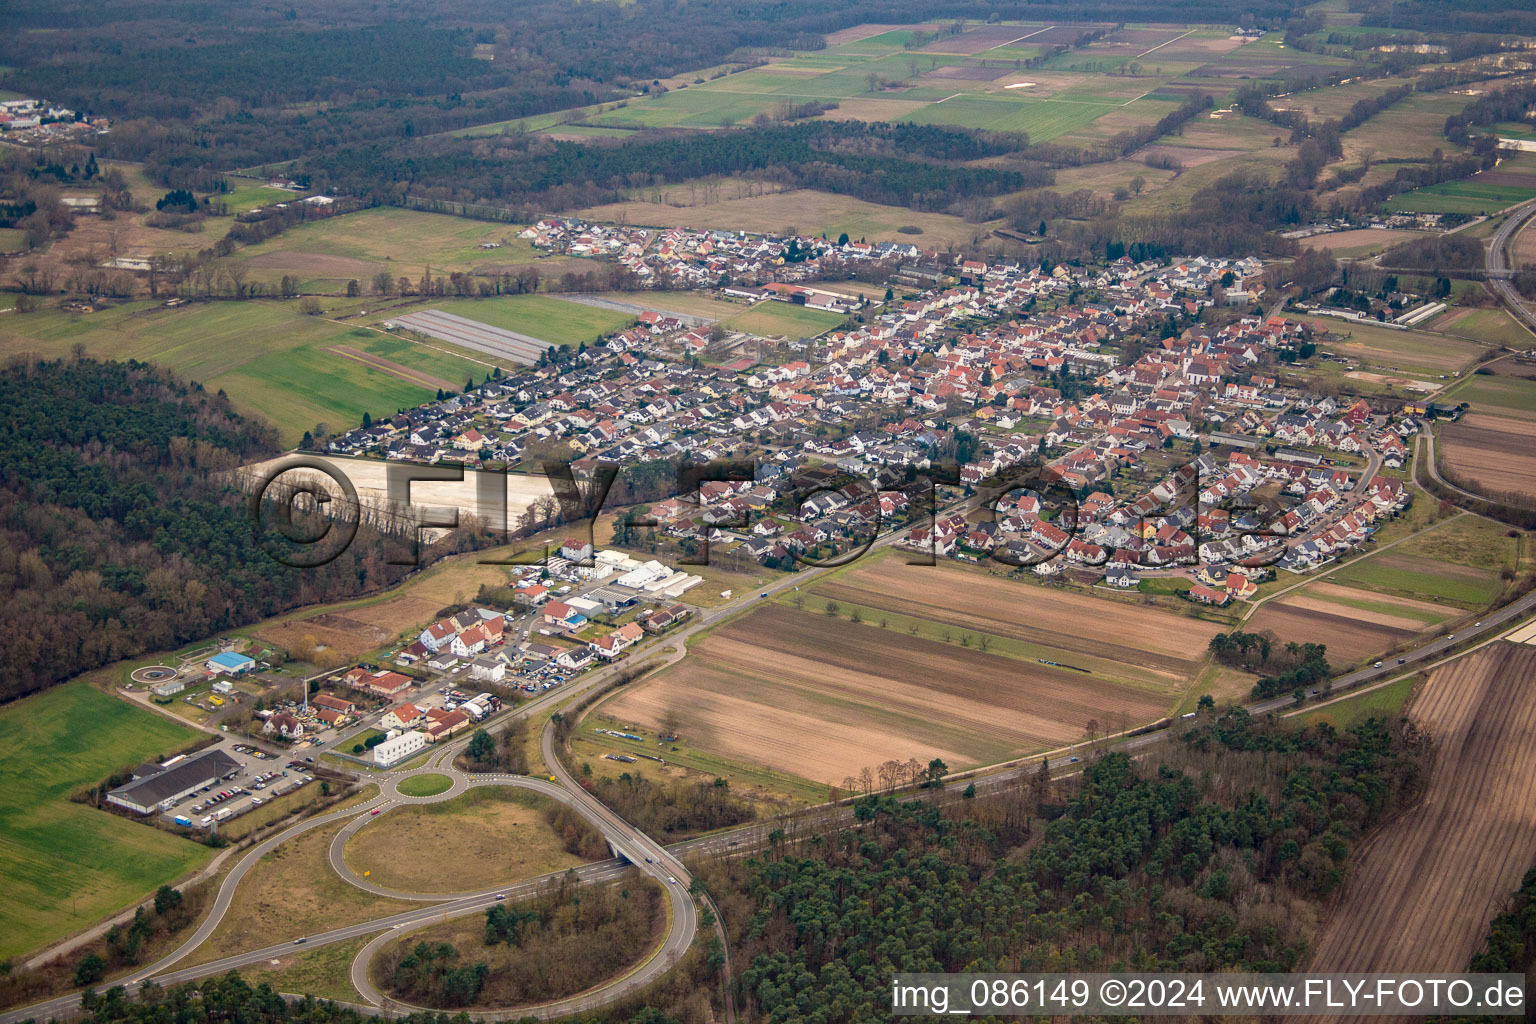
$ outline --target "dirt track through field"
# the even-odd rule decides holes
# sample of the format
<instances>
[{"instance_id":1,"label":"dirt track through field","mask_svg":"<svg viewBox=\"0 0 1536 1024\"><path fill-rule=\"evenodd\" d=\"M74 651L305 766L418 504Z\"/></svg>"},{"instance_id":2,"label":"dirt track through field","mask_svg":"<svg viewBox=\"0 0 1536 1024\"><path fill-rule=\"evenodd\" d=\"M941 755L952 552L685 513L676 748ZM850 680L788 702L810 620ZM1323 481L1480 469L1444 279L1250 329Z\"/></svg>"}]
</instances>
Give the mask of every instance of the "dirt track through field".
<instances>
[{"instance_id":1,"label":"dirt track through field","mask_svg":"<svg viewBox=\"0 0 1536 1024\"><path fill-rule=\"evenodd\" d=\"M688 658L643 685L631 688L605 707L610 714L655 729L669 710L681 720L680 732L693 746L830 784L889 759L942 757L952 769L998 760L1025 751L1081 739L1091 719L1103 730L1152 721L1166 711L1168 698L1079 673L985 653L971 647L913 637L905 632L770 604L699 642Z\"/></svg>"},{"instance_id":2,"label":"dirt track through field","mask_svg":"<svg viewBox=\"0 0 1536 1024\"><path fill-rule=\"evenodd\" d=\"M1369 841L1321 935L1307 970L1329 972L1412 972L1463 971L1481 945L1488 923L1536 860L1536 648L1501 642L1435 671L1416 698L1409 713L1432 736L1437 748L1432 776L1422 802L1387 825Z\"/></svg>"},{"instance_id":3,"label":"dirt track through field","mask_svg":"<svg viewBox=\"0 0 1536 1024\"><path fill-rule=\"evenodd\" d=\"M440 390L453 390L455 385L441 378L436 377L346 345L331 346L328 350L342 357L418 386Z\"/></svg>"}]
</instances>

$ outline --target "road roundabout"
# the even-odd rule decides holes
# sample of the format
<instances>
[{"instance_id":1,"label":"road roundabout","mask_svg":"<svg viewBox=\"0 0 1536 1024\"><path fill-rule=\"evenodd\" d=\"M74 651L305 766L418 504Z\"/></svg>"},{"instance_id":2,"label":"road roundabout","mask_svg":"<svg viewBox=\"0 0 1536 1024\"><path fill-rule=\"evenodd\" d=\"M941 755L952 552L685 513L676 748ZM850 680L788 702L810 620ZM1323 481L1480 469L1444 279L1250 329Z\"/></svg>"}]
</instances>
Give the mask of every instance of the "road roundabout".
<instances>
[{"instance_id":1,"label":"road roundabout","mask_svg":"<svg viewBox=\"0 0 1536 1024\"><path fill-rule=\"evenodd\" d=\"M208 914L189 938L166 957L117 982L132 994L147 980L169 985L216 975L338 942L374 935L353 960L351 973L354 986L366 1002L352 1005L368 1013L394 1017L430 1008L410 1006L377 991L367 970L375 954L398 936L455 918L484 913L492 904L533 898L570 873L582 884L617 881L636 868L654 880L667 895L669 927L664 937L624 974L581 993L548 1003L468 1012L472 1019L489 1020L512 1016L549 1018L589 1011L640 991L668 972L691 947L698 928L698 910L688 890L690 878L679 860L614 814L567 776L564 780L505 774L475 775L451 766L466 740L439 750L420 767L375 778L381 792L358 804L304 819L259 842L243 854L221 882ZM387 826L389 809L449 801L474 789L491 786L512 787L534 792L572 807L606 839L615 857L563 871L465 893L429 894L401 891L372 883L347 867L343 854L347 839L377 820L376 828ZM329 866L342 880L375 896L421 903L423 907L241 953L177 970L174 966L206 943L219 929L245 876L265 857L290 840L339 821L347 822L328 847ZM69 1016L79 1008L79 993L0 1015L0 1021ZM449 780L443 789L433 776ZM425 788L429 795L409 795Z\"/></svg>"},{"instance_id":2,"label":"road roundabout","mask_svg":"<svg viewBox=\"0 0 1536 1024\"><path fill-rule=\"evenodd\" d=\"M566 871L490 886L474 892L450 894L403 891L371 882L347 865L344 854L347 842L367 826L388 827L388 810L397 807L445 802L476 788L491 786L517 787L559 801L573 808L601 833L619 860L600 861L569 870L583 884L617 880L632 867L651 877L665 893L670 904L670 927L661 942L627 973L579 994L542 1004L469 1011L471 1019L492 1020L512 1015L554 1018L589 1011L643 989L669 971L692 944L698 923L697 908L688 890L689 875L677 859L595 800L570 777L558 780L506 774L473 775L451 767L452 756L434 757L422 768L389 776L381 782L382 794L334 836L327 855L332 870L346 882L373 895L431 904L431 917L416 923L420 927L483 911L492 903L524 900L542 893ZM365 945L354 958L351 969L352 985L373 1011L395 1016L434 1009L402 1002L379 991L369 969L377 954L409 928L405 923L393 922ZM433 795L414 797L401 792L412 788L409 781L435 775L449 777L451 786Z\"/></svg>"}]
</instances>

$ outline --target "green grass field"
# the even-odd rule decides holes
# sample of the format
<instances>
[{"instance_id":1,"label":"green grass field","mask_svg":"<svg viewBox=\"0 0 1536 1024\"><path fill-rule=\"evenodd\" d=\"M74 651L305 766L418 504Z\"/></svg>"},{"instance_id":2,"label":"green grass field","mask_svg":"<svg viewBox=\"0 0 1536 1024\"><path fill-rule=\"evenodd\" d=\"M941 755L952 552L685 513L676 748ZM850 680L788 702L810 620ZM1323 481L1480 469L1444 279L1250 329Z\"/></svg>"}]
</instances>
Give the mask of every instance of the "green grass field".
<instances>
[{"instance_id":1,"label":"green grass field","mask_svg":"<svg viewBox=\"0 0 1536 1024\"><path fill-rule=\"evenodd\" d=\"M1517 322L1502 308L1472 310L1435 329L1460 337L1492 345L1506 345L1517 348L1529 348L1536 344L1536 336Z\"/></svg>"},{"instance_id":2,"label":"green grass field","mask_svg":"<svg viewBox=\"0 0 1536 1024\"><path fill-rule=\"evenodd\" d=\"M1446 522L1435 529L1400 545L1396 550L1400 553L1422 556L1429 559L1493 571L1515 568L1518 540L1509 536L1511 528L1507 525L1480 517L1468 515Z\"/></svg>"},{"instance_id":3,"label":"green grass field","mask_svg":"<svg viewBox=\"0 0 1536 1024\"><path fill-rule=\"evenodd\" d=\"M379 207L302 224L282 234L238 251L235 257L267 275L287 272L331 279L356 277L362 268L328 268L324 261L312 257L325 256L375 263L397 275L421 276L429 264L435 273L466 269L487 262L502 263L530 262L534 252L528 242L515 238L517 228L507 224L471 220L454 216L392 207ZM502 242L501 248L483 251L477 247L486 242ZM298 255L312 258L299 262Z\"/></svg>"},{"instance_id":4,"label":"green grass field","mask_svg":"<svg viewBox=\"0 0 1536 1024\"><path fill-rule=\"evenodd\" d=\"M1331 580L1409 597L1443 601L1467 609L1485 608L1500 593L1502 586L1495 573L1414 556L1386 552L1381 555L1361 560L1329 575Z\"/></svg>"},{"instance_id":5,"label":"green grass field","mask_svg":"<svg viewBox=\"0 0 1536 1024\"><path fill-rule=\"evenodd\" d=\"M1536 189L1509 185L1482 184L1475 178L1424 187L1393 198L1382 206L1389 212L1440 212L1474 214L1492 213L1536 197Z\"/></svg>"},{"instance_id":6,"label":"green grass field","mask_svg":"<svg viewBox=\"0 0 1536 1024\"><path fill-rule=\"evenodd\" d=\"M0 252L16 252L26 248L25 233L21 229L13 228L0 228Z\"/></svg>"},{"instance_id":7,"label":"green grass field","mask_svg":"<svg viewBox=\"0 0 1536 1024\"><path fill-rule=\"evenodd\" d=\"M237 214L268 205L295 199L295 193L270 187L264 183L244 178L229 178L230 192L212 195L214 201L223 201L231 214Z\"/></svg>"},{"instance_id":8,"label":"green grass field","mask_svg":"<svg viewBox=\"0 0 1536 1024\"><path fill-rule=\"evenodd\" d=\"M1469 411L1509 416L1529 420L1536 419L1536 382L1521 378L1486 375L1474 375L1448 394L1450 400L1469 403Z\"/></svg>"},{"instance_id":9,"label":"green grass field","mask_svg":"<svg viewBox=\"0 0 1536 1024\"><path fill-rule=\"evenodd\" d=\"M324 999L357 1002L361 1000L350 980L350 967L357 954L370 938L366 936L344 942L336 943L283 959L275 967L263 960L263 968L245 968L240 975L253 987L266 983L279 992L309 995Z\"/></svg>"},{"instance_id":10,"label":"green grass field","mask_svg":"<svg viewBox=\"0 0 1536 1024\"><path fill-rule=\"evenodd\" d=\"M7 897L0 909L0 958L28 952L68 935L205 863L213 853L208 847L67 799L71 793L99 782L114 770L173 753L200 734L76 681L14 703L0 711L0 729L7 737L0 763L0 878L5 878Z\"/></svg>"},{"instance_id":11,"label":"green grass field","mask_svg":"<svg viewBox=\"0 0 1536 1024\"><path fill-rule=\"evenodd\" d=\"M728 329L759 335L781 335L793 339L818 335L842 323L846 318L840 314L810 309L790 303L767 300L723 322Z\"/></svg>"},{"instance_id":12,"label":"green grass field","mask_svg":"<svg viewBox=\"0 0 1536 1024\"><path fill-rule=\"evenodd\" d=\"M1500 122L1491 126L1491 130L1502 137L1526 140L1536 140L1536 126L1529 122Z\"/></svg>"},{"instance_id":13,"label":"green grass field","mask_svg":"<svg viewBox=\"0 0 1536 1024\"><path fill-rule=\"evenodd\" d=\"M1325 708L1296 716L1305 726L1327 722L1337 729L1347 729L1371 717L1392 719L1402 714L1417 682L1417 677L1411 676L1385 686L1343 699Z\"/></svg>"},{"instance_id":14,"label":"green grass field","mask_svg":"<svg viewBox=\"0 0 1536 1024\"><path fill-rule=\"evenodd\" d=\"M1040 48L1025 41L969 55L903 49L914 38L912 29L897 29L823 51L803 52L771 64L700 82L677 82L665 93L633 98L620 107L584 108L580 113L600 130L670 127L709 129L744 124L760 113L772 114L781 103L814 100L841 105L827 116L954 125L971 128L1028 132L1033 140L1044 141L1078 131L1090 138L1104 138L1128 127L1154 122L1178 103L1174 95L1148 99L1150 93L1205 63L1205 59L1180 60L1171 55L1140 71L1156 80L1126 78L1114 73L1135 57L1121 50L1075 50L1054 59L1046 68L1077 80L1071 88L1053 87L1050 99L1004 90L997 81L1013 72L1027 76L1021 61L1037 56ZM987 79L955 78L933 74L943 67L957 65L982 66L992 73ZM523 120L526 130L566 131L557 118ZM470 130L475 133L501 131L500 123ZM1017 25L1020 36L1045 25ZM1093 126L1103 116L1106 126Z\"/></svg>"},{"instance_id":15,"label":"green grass field","mask_svg":"<svg viewBox=\"0 0 1536 1024\"><path fill-rule=\"evenodd\" d=\"M200 303L169 310L156 303L139 302L88 314L42 309L22 316L10 315L0 349L2 353L35 352L48 357L64 357L77 342L97 358L148 360L213 389L224 389L240 412L264 417L276 425L285 443L295 443L303 432L321 421L338 430L356 425L364 411L379 417L433 398L437 389L345 357L332 349L341 345L369 352L461 387L468 375L480 380L488 368L472 358L460 358L423 346L401 347L404 343L370 331L368 338L352 333L357 329L300 313L293 302L261 301Z\"/></svg>"},{"instance_id":16,"label":"green grass field","mask_svg":"<svg viewBox=\"0 0 1536 1024\"><path fill-rule=\"evenodd\" d=\"M1311 588L1305 588L1303 592L1308 598L1359 610L1419 620L1426 627L1438 624L1451 616L1452 612L1409 607L1386 601L1377 601L1346 596L1335 593L1324 593Z\"/></svg>"},{"instance_id":17,"label":"green grass field","mask_svg":"<svg viewBox=\"0 0 1536 1024\"><path fill-rule=\"evenodd\" d=\"M429 797L445 792L453 785L452 780L447 776L434 773L411 777L400 782L398 786L399 792L405 796L420 797Z\"/></svg>"}]
</instances>

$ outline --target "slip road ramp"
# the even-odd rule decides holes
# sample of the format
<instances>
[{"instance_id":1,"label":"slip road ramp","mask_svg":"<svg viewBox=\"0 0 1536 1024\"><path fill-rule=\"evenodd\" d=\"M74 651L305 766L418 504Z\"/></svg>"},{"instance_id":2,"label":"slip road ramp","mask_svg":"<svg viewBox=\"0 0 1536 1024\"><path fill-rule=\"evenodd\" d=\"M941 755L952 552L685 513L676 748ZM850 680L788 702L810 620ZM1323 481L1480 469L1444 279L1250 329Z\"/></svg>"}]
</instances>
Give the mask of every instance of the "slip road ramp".
<instances>
[{"instance_id":1,"label":"slip road ramp","mask_svg":"<svg viewBox=\"0 0 1536 1024\"><path fill-rule=\"evenodd\" d=\"M393 319L394 324L464 348L527 365L534 365L551 346L549 342L435 309L413 313Z\"/></svg>"}]
</instances>

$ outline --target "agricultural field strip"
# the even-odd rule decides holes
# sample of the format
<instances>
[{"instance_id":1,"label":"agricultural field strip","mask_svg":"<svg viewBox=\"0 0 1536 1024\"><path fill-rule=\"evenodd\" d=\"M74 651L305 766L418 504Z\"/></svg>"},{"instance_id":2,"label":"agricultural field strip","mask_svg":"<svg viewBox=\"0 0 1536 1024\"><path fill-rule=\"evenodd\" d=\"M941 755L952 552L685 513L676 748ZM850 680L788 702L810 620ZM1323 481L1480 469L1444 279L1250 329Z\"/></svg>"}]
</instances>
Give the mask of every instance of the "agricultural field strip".
<instances>
[{"instance_id":1,"label":"agricultural field strip","mask_svg":"<svg viewBox=\"0 0 1536 1024\"><path fill-rule=\"evenodd\" d=\"M702 737L693 745L791 774L836 784L848 773L895 756L942 757L954 766L993 763L1023 751L1065 743L1081 734L1083 721L1113 712L1134 721L1150 720L1167 711L1169 699L1081 674L1051 669L869 625L859 626L769 603L699 642L698 653L618 698L608 712L654 728L668 708L682 716L685 735Z\"/></svg>"},{"instance_id":2,"label":"agricultural field strip","mask_svg":"<svg viewBox=\"0 0 1536 1024\"><path fill-rule=\"evenodd\" d=\"M1368 844L1307 965L1313 971L1427 971L1466 963L1479 947L1488 922L1536 856L1536 649L1498 643L1435 672L1408 712L1436 739L1440 752L1422 802L1385 826Z\"/></svg>"},{"instance_id":3,"label":"agricultural field strip","mask_svg":"<svg viewBox=\"0 0 1536 1024\"><path fill-rule=\"evenodd\" d=\"M510 331L439 310L428 310L395 318L395 323L434 338L476 351L532 366L552 346L549 342L516 332Z\"/></svg>"}]
</instances>

